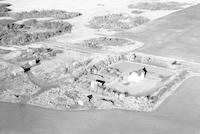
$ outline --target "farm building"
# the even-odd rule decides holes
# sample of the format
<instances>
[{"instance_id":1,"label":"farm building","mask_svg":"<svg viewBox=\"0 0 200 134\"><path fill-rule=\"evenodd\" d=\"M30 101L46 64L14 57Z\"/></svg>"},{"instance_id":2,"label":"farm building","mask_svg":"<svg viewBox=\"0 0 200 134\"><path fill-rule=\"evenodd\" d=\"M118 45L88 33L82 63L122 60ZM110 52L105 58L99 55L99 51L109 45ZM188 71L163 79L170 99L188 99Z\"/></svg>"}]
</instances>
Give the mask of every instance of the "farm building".
<instances>
[{"instance_id":1,"label":"farm building","mask_svg":"<svg viewBox=\"0 0 200 134\"><path fill-rule=\"evenodd\" d=\"M137 71L131 72L129 76L127 77L127 81L130 82L142 82L140 81L144 80L145 76L146 78L147 71L145 67L144 68Z\"/></svg>"},{"instance_id":2,"label":"farm building","mask_svg":"<svg viewBox=\"0 0 200 134\"><path fill-rule=\"evenodd\" d=\"M103 87L105 83L105 81L103 80L96 80L94 81L95 80L91 81L91 86L90 84L91 90L95 90L94 91L96 90L98 86L101 87Z\"/></svg>"}]
</instances>

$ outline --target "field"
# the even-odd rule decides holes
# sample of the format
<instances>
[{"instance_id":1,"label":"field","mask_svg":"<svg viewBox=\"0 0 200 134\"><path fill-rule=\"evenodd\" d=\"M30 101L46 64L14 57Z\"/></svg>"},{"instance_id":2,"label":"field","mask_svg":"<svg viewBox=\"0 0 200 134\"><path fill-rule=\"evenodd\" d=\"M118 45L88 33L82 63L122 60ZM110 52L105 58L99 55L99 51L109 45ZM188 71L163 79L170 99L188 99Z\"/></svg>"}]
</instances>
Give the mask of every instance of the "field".
<instances>
[{"instance_id":1,"label":"field","mask_svg":"<svg viewBox=\"0 0 200 134\"><path fill-rule=\"evenodd\" d=\"M199 16L198 12L200 9L200 5L196 5L183 10L179 11L166 16L151 22L136 29L125 32L119 33L118 36L122 38L124 37L144 42L145 45L139 49L137 51L160 56L181 59L196 62L200 62L199 49L199 28L199 22L200 14Z\"/></svg>"}]
</instances>

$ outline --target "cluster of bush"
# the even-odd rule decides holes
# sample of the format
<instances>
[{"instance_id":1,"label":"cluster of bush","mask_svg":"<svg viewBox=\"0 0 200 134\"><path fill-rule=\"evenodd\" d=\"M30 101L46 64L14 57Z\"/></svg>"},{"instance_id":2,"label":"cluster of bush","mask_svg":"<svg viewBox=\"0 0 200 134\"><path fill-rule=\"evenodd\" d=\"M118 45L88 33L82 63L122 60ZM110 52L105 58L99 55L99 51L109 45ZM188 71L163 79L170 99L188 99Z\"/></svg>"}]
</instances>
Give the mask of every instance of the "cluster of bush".
<instances>
[{"instance_id":1,"label":"cluster of bush","mask_svg":"<svg viewBox=\"0 0 200 134\"><path fill-rule=\"evenodd\" d=\"M115 78L119 77L122 73L119 69L111 67L108 67L104 69L101 73L106 74Z\"/></svg>"},{"instance_id":2,"label":"cluster of bush","mask_svg":"<svg viewBox=\"0 0 200 134\"><path fill-rule=\"evenodd\" d=\"M41 41L57 35L59 35L66 32L70 32L72 27L72 25L71 24L67 22L63 22L59 21L60 22L42 21L31 20L23 24L17 24L13 23L7 24L0 24L0 45L25 45L29 43L37 41ZM29 33L28 30L32 28L39 29L44 28L42 29L48 29L43 31L45 32L39 32Z\"/></svg>"},{"instance_id":3,"label":"cluster of bush","mask_svg":"<svg viewBox=\"0 0 200 134\"><path fill-rule=\"evenodd\" d=\"M125 92L118 91L116 88L114 88L106 86L102 86L100 83L96 82L96 87L91 89L91 91L97 93L102 94L111 98L115 99L118 98L116 99L121 99L121 100L126 98L124 97L129 97L131 96L130 93L125 91Z\"/></svg>"},{"instance_id":4,"label":"cluster of bush","mask_svg":"<svg viewBox=\"0 0 200 134\"><path fill-rule=\"evenodd\" d=\"M51 48L46 48L43 47L39 48L30 48L27 50L23 50L21 54L17 57L16 56L16 61L20 62L29 61L37 59L44 60L51 58L49 57L53 57L55 56L59 53L62 53L62 50L55 50Z\"/></svg>"},{"instance_id":5,"label":"cluster of bush","mask_svg":"<svg viewBox=\"0 0 200 134\"><path fill-rule=\"evenodd\" d=\"M77 80L82 76L87 74L88 73L85 67L80 67L72 71L72 77L73 75L76 80Z\"/></svg>"},{"instance_id":6,"label":"cluster of bush","mask_svg":"<svg viewBox=\"0 0 200 134\"><path fill-rule=\"evenodd\" d=\"M75 12L69 12L61 10L42 10L40 11L36 10L32 10L34 11L28 11L30 12L25 11L23 12L10 13L9 16L19 20L23 19L32 18L41 18L52 17L58 19L68 19L76 17L82 15L81 13Z\"/></svg>"},{"instance_id":7,"label":"cluster of bush","mask_svg":"<svg viewBox=\"0 0 200 134\"><path fill-rule=\"evenodd\" d=\"M87 60L79 61L74 61L73 63L69 64L66 65L65 70L66 73L70 73L72 77L73 77L75 81L79 80L82 76L88 74L87 68L88 64L90 64L92 60L93 59L85 59Z\"/></svg>"},{"instance_id":8,"label":"cluster of bush","mask_svg":"<svg viewBox=\"0 0 200 134\"><path fill-rule=\"evenodd\" d=\"M135 14L141 14L145 11L138 10L134 10L130 13Z\"/></svg>"},{"instance_id":9,"label":"cluster of bush","mask_svg":"<svg viewBox=\"0 0 200 134\"><path fill-rule=\"evenodd\" d=\"M132 25L132 27L136 27L146 23L151 20L148 19L148 18L140 16L138 16L134 17L131 21Z\"/></svg>"},{"instance_id":10,"label":"cluster of bush","mask_svg":"<svg viewBox=\"0 0 200 134\"><path fill-rule=\"evenodd\" d=\"M127 7L131 8L134 8L148 10L176 10L183 9L183 6L187 4L186 3L172 2L139 2L141 3L133 4L132 4Z\"/></svg>"},{"instance_id":11,"label":"cluster of bush","mask_svg":"<svg viewBox=\"0 0 200 134\"><path fill-rule=\"evenodd\" d=\"M134 97L136 96L130 96L124 99L124 109L133 110L140 111L149 112L153 110L153 104L151 100L146 96Z\"/></svg>"},{"instance_id":12,"label":"cluster of bush","mask_svg":"<svg viewBox=\"0 0 200 134\"><path fill-rule=\"evenodd\" d=\"M19 30L24 28L24 25L20 25L13 23L9 23L11 24L1 24L0 27L0 44L2 45L6 45L11 44L12 39L11 41L11 39L18 35L22 33L23 32L19 32L21 31Z\"/></svg>"},{"instance_id":13,"label":"cluster of bush","mask_svg":"<svg viewBox=\"0 0 200 134\"><path fill-rule=\"evenodd\" d=\"M54 32L58 33L67 32L65 31L70 31L72 27L72 25L70 23L61 21L38 21L34 19L30 19L32 20L25 21L24 24L26 27L34 28L38 29L42 29L55 30Z\"/></svg>"},{"instance_id":14,"label":"cluster of bush","mask_svg":"<svg viewBox=\"0 0 200 134\"><path fill-rule=\"evenodd\" d=\"M57 35L61 34L65 32L70 32L72 27L73 26L69 23L60 21L59 22L53 21L38 21L34 19L26 21L25 22L24 24L16 24L15 21L18 20L30 18L37 18L52 17L58 19L68 19L82 15L81 13L75 12L68 12L60 10L45 10L39 11L35 10L28 12L10 12L8 11L12 11L6 7L11 6L10 4L6 4L0 3L0 17L5 16L14 18L13 20L9 19L4 19L0 20L0 45L24 45L33 42L37 41L41 41ZM37 28L38 29L41 29L45 32L37 32ZM33 31L35 30L36 32L29 32L30 28Z\"/></svg>"},{"instance_id":15,"label":"cluster of bush","mask_svg":"<svg viewBox=\"0 0 200 134\"><path fill-rule=\"evenodd\" d=\"M96 70L99 71L106 68L107 67L112 64L124 59L124 55L118 54L120 55L112 55L114 56L111 55L106 57L105 59L101 60L94 64L92 62L91 66L90 63L87 67L87 71L91 73L95 73L92 71Z\"/></svg>"},{"instance_id":16,"label":"cluster of bush","mask_svg":"<svg viewBox=\"0 0 200 134\"><path fill-rule=\"evenodd\" d=\"M126 60L133 62L136 62L146 64L157 66L161 67L175 69L173 68L177 68L181 65L176 65L172 64L173 62L172 63L169 61L164 60L157 58L153 56L146 56L141 54L137 54L133 52L134 53L130 53L124 57L126 57Z\"/></svg>"},{"instance_id":17,"label":"cluster of bush","mask_svg":"<svg viewBox=\"0 0 200 134\"><path fill-rule=\"evenodd\" d=\"M76 104L74 99L77 97L78 97L75 91L73 93L74 88L70 85L66 86L61 86L58 88L52 88L52 89L45 92L31 99L28 103L29 104L43 107L52 108L63 110L67 109ZM66 94L65 92L66 90Z\"/></svg>"},{"instance_id":18,"label":"cluster of bush","mask_svg":"<svg viewBox=\"0 0 200 134\"><path fill-rule=\"evenodd\" d=\"M133 18L133 17L128 16L121 14L107 14L109 15L102 16L98 16L93 18L90 22L90 27L95 28L102 28L114 30L123 30L130 29L137 26L141 25L149 21L149 19L145 17L139 16Z\"/></svg>"},{"instance_id":19,"label":"cluster of bush","mask_svg":"<svg viewBox=\"0 0 200 134\"><path fill-rule=\"evenodd\" d=\"M100 37L99 38L95 38L87 40L85 40L81 43L80 44L85 47L92 48L102 48L104 46L114 46L123 45L123 44L128 42L128 40L124 39L116 38Z\"/></svg>"},{"instance_id":20,"label":"cluster of bush","mask_svg":"<svg viewBox=\"0 0 200 134\"><path fill-rule=\"evenodd\" d=\"M66 90L64 94L65 95L73 100L77 100L79 98L78 93L78 91L73 90L75 91L71 90Z\"/></svg>"},{"instance_id":21,"label":"cluster of bush","mask_svg":"<svg viewBox=\"0 0 200 134\"><path fill-rule=\"evenodd\" d=\"M118 30L129 29L130 27L128 23L125 23L118 20L120 20L125 19L123 15L121 14L108 14L110 15L102 16L98 16L93 18L90 22L90 27L95 28L102 28L114 30Z\"/></svg>"}]
</instances>

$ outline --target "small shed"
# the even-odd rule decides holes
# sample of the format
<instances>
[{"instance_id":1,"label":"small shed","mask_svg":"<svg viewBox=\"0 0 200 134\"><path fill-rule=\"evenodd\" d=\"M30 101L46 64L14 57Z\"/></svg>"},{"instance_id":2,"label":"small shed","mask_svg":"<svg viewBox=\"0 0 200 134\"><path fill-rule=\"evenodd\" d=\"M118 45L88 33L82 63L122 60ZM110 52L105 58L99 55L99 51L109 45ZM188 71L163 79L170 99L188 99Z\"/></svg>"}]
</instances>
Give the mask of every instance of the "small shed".
<instances>
[{"instance_id":1,"label":"small shed","mask_svg":"<svg viewBox=\"0 0 200 134\"><path fill-rule=\"evenodd\" d=\"M31 70L31 66L28 64L26 64L20 67L24 68L23 69L25 73Z\"/></svg>"},{"instance_id":2,"label":"small shed","mask_svg":"<svg viewBox=\"0 0 200 134\"><path fill-rule=\"evenodd\" d=\"M89 102L91 102L91 100L93 97L93 95L91 94L87 96Z\"/></svg>"},{"instance_id":3,"label":"small shed","mask_svg":"<svg viewBox=\"0 0 200 134\"><path fill-rule=\"evenodd\" d=\"M101 86L105 86L104 85L106 82L103 80L96 79L98 80L96 80Z\"/></svg>"}]
</instances>

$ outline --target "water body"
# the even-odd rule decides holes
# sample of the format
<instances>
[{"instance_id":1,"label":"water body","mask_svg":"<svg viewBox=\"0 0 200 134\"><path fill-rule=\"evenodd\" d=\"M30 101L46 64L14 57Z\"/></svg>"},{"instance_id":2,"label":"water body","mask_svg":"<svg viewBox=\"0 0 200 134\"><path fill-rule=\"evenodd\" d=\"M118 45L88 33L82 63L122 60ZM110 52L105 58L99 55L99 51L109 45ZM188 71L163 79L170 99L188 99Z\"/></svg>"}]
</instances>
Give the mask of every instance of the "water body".
<instances>
[{"instance_id":1,"label":"water body","mask_svg":"<svg viewBox=\"0 0 200 134\"><path fill-rule=\"evenodd\" d=\"M192 77L181 85L175 94L170 97L157 111L150 113L133 112L129 111L117 110L89 111L78 111L76 112L51 110L32 106L6 103L0 103L0 133L3 134L70 134L135 134L199 134L200 132L200 92L200 88L198 83L200 83L200 77Z\"/></svg>"}]
</instances>

